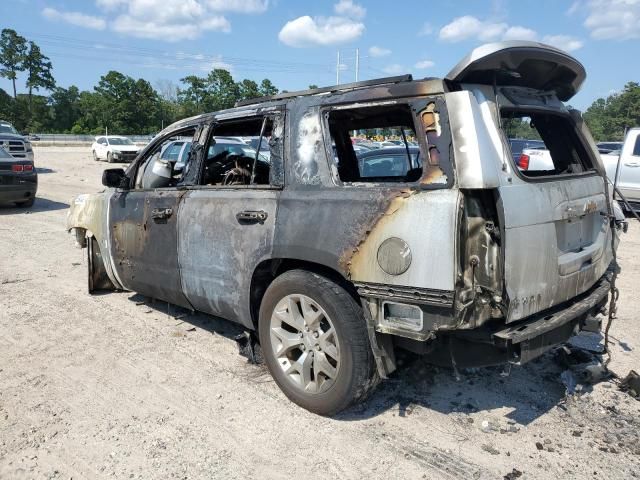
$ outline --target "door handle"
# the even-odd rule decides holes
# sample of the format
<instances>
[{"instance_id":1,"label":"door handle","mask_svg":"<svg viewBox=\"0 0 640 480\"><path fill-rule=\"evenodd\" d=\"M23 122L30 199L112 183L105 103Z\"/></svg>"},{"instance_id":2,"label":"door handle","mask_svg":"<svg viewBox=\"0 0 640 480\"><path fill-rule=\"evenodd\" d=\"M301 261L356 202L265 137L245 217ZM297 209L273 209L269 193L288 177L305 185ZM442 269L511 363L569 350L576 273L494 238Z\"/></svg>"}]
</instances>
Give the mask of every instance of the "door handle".
<instances>
[{"instance_id":1,"label":"door handle","mask_svg":"<svg viewBox=\"0 0 640 480\"><path fill-rule=\"evenodd\" d=\"M171 208L159 208L157 209L153 209L151 215L152 219L157 220L165 220L170 217L171 217L173 213L173 209Z\"/></svg>"},{"instance_id":2,"label":"door handle","mask_svg":"<svg viewBox=\"0 0 640 480\"><path fill-rule=\"evenodd\" d=\"M636 162L627 162L629 163L624 163L625 166L632 167L639 167L640 165L640 163Z\"/></svg>"},{"instance_id":3,"label":"door handle","mask_svg":"<svg viewBox=\"0 0 640 480\"><path fill-rule=\"evenodd\" d=\"M268 216L267 212L262 210L258 211L246 210L238 213L236 215L238 222L243 223L263 223Z\"/></svg>"}]
</instances>

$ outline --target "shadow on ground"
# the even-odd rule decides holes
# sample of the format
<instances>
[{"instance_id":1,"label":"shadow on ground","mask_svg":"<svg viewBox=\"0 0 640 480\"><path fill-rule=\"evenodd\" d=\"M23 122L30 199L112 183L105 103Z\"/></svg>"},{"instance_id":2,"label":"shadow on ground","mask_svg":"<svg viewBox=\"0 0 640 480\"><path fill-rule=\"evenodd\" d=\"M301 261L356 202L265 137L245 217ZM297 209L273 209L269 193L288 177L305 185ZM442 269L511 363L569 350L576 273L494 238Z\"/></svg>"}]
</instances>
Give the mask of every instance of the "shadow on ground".
<instances>
[{"instance_id":1,"label":"shadow on ground","mask_svg":"<svg viewBox=\"0 0 640 480\"><path fill-rule=\"evenodd\" d=\"M0 205L0 215L4 215L21 214L42 212L60 210L69 208L69 204L55 201L44 198L36 198L34 205L30 207L17 207L12 204L6 204Z\"/></svg>"},{"instance_id":2,"label":"shadow on ground","mask_svg":"<svg viewBox=\"0 0 640 480\"><path fill-rule=\"evenodd\" d=\"M523 366L505 366L459 369L457 377L453 369L431 365L423 358L400 350L398 356L398 369L387 380L382 382L366 401L336 416L335 420L356 421L372 418L390 410L397 410L397 414L402 417L411 415L416 408L426 408L445 414L457 413L468 414L507 407L510 411L505 417L525 426L555 407L563 408L566 388L561 379L561 373L567 369L556 362L557 355L553 350ZM140 294L133 294L129 300L144 308L148 308L174 318L178 327L184 323L224 337L232 341L246 330L242 326L220 318L200 313L193 313L189 310L159 301L154 301ZM255 376L267 374L264 365L248 366L256 369ZM598 338L585 339L590 345L598 343ZM593 387L585 386L583 391L589 391Z\"/></svg>"}]
</instances>

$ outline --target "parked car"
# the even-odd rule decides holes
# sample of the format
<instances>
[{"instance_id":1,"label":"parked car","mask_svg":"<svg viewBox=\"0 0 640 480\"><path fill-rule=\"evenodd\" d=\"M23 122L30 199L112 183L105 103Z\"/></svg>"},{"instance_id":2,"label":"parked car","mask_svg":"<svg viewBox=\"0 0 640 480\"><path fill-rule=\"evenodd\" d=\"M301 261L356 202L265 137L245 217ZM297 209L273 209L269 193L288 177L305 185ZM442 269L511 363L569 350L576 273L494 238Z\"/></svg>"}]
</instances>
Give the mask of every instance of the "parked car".
<instances>
[{"instance_id":1,"label":"parked car","mask_svg":"<svg viewBox=\"0 0 640 480\"><path fill-rule=\"evenodd\" d=\"M0 121L0 148L4 148L8 154L17 159L24 159L33 162L34 158L33 150L30 141L18 132L13 125L5 121Z\"/></svg>"},{"instance_id":2,"label":"parked car","mask_svg":"<svg viewBox=\"0 0 640 480\"><path fill-rule=\"evenodd\" d=\"M91 147L94 161L105 160L110 163L119 162L127 163L132 161L140 151L140 147L136 146L130 139L120 136L103 136L97 136Z\"/></svg>"},{"instance_id":3,"label":"parked car","mask_svg":"<svg viewBox=\"0 0 640 480\"><path fill-rule=\"evenodd\" d=\"M600 154L618 154L622 148L624 142L600 142L596 144Z\"/></svg>"},{"instance_id":4,"label":"parked car","mask_svg":"<svg viewBox=\"0 0 640 480\"><path fill-rule=\"evenodd\" d=\"M419 147L408 147L408 155L406 147L400 148L387 148L375 150L364 151L360 153L356 152L359 162L360 177L365 178L379 177L384 178L404 178L413 170L419 177L422 172Z\"/></svg>"},{"instance_id":5,"label":"parked car","mask_svg":"<svg viewBox=\"0 0 640 480\"><path fill-rule=\"evenodd\" d=\"M0 147L0 203L4 204L8 203L12 203L20 207L31 207L34 203L36 196L38 181L37 173L32 159L28 159L23 157L14 157L7 152L4 147Z\"/></svg>"},{"instance_id":6,"label":"parked car","mask_svg":"<svg viewBox=\"0 0 640 480\"><path fill-rule=\"evenodd\" d=\"M633 210L640 211L640 128L629 129L619 154L613 153L601 155L603 161L606 169L607 175L612 182L616 177L616 168L617 170L617 186L628 201ZM624 208L627 209L626 204L623 203Z\"/></svg>"},{"instance_id":7,"label":"parked car","mask_svg":"<svg viewBox=\"0 0 640 480\"><path fill-rule=\"evenodd\" d=\"M563 105L579 90L586 76L583 66L566 52L539 43L509 41L477 47L442 79L414 80L407 75L241 101L235 108L179 121L161 132L126 169L107 169L103 176L104 192L79 196L71 204L67 222L80 246L87 247L89 289L128 290L239 323L259 341L264 360L276 383L291 400L315 413L331 415L362 399L396 368L396 349L405 349L427 356L430 361L464 366L527 362L583 329L597 329L591 319L605 308L610 288L608 273L619 224L611 220L616 205L606 193L604 167L580 115ZM518 112L528 117L549 149L555 169L537 175L517 169L495 109L504 116ZM351 140L354 131L401 128L419 141L419 161L400 166L395 157L378 171L374 156L356 155ZM144 188L144 176L167 143L178 137L192 137L188 168L152 188ZM246 152L219 149L221 137L258 136L270 137L270 162L262 162Z\"/></svg>"},{"instance_id":8,"label":"parked car","mask_svg":"<svg viewBox=\"0 0 640 480\"><path fill-rule=\"evenodd\" d=\"M514 162L518 163L523 150L531 148L545 148L544 143L540 140L535 140L514 138L510 138L509 143L513 158Z\"/></svg>"}]
</instances>

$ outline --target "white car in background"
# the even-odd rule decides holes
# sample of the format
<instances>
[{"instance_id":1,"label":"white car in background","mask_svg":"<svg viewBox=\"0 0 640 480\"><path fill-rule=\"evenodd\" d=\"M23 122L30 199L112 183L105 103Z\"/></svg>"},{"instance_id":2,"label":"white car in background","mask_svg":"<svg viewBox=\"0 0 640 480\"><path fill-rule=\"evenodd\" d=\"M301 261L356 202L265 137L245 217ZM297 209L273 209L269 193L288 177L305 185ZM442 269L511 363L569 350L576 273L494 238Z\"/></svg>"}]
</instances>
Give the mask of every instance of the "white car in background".
<instances>
[{"instance_id":1,"label":"white car in background","mask_svg":"<svg viewBox=\"0 0 640 480\"><path fill-rule=\"evenodd\" d=\"M121 162L128 163L134 160L141 148L133 143L130 139L120 136L97 136L92 146L92 154L95 161L105 160L110 163L117 162Z\"/></svg>"}]
</instances>

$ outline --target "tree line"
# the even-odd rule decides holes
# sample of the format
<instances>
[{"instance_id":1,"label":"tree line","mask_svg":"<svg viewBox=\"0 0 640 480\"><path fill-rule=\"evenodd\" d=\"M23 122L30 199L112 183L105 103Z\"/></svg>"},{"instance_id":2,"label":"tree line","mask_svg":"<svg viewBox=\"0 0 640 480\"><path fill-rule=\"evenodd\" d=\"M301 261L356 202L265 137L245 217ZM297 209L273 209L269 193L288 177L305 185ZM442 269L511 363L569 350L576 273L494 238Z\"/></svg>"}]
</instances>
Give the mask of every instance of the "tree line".
<instances>
[{"instance_id":1,"label":"tree line","mask_svg":"<svg viewBox=\"0 0 640 480\"><path fill-rule=\"evenodd\" d=\"M43 133L103 134L106 128L115 134L144 134L157 132L164 126L186 117L232 107L237 101L261 96L277 94L278 90L268 78L258 83L248 79L236 82L228 70L214 69L205 76L190 75L180 80L179 86L168 80L157 81L155 87L145 79L135 79L117 71L108 71L90 91L82 91L75 85L65 88L57 86L53 74L53 67L49 58L43 54L35 42L28 40L10 29L3 29L0 35L0 76L11 80L12 93L0 89L0 120L10 120L19 131ZM17 93L16 84L22 77L25 81L26 94Z\"/></svg>"},{"instance_id":2,"label":"tree line","mask_svg":"<svg viewBox=\"0 0 640 480\"><path fill-rule=\"evenodd\" d=\"M53 64L36 43L21 36L11 29L3 29L0 34L0 76L10 80L12 88L10 94L0 88L0 119L9 120L21 131L45 133L99 134L108 128L110 132L121 134L143 134L156 132L164 126L182 118L231 107L239 100L279 93L269 78L258 83L248 79L235 81L229 71L215 68L205 76L191 75L182 78L178 85L166 80L159 81L154 85L142 78L136 79L116 71L110 71L101 77L97 85L91 90L82 91L74 85L65 88L57 86L53 74ZM629 128L640 126L640 84L629 81L621 91L596 100L584 113L584 117L597 141L622 139ZM504 125L517 136L536 139L535 130L513 119ZM22 78L27 93L18 94L16 84Z\"/></svg>"}]
</instances>

